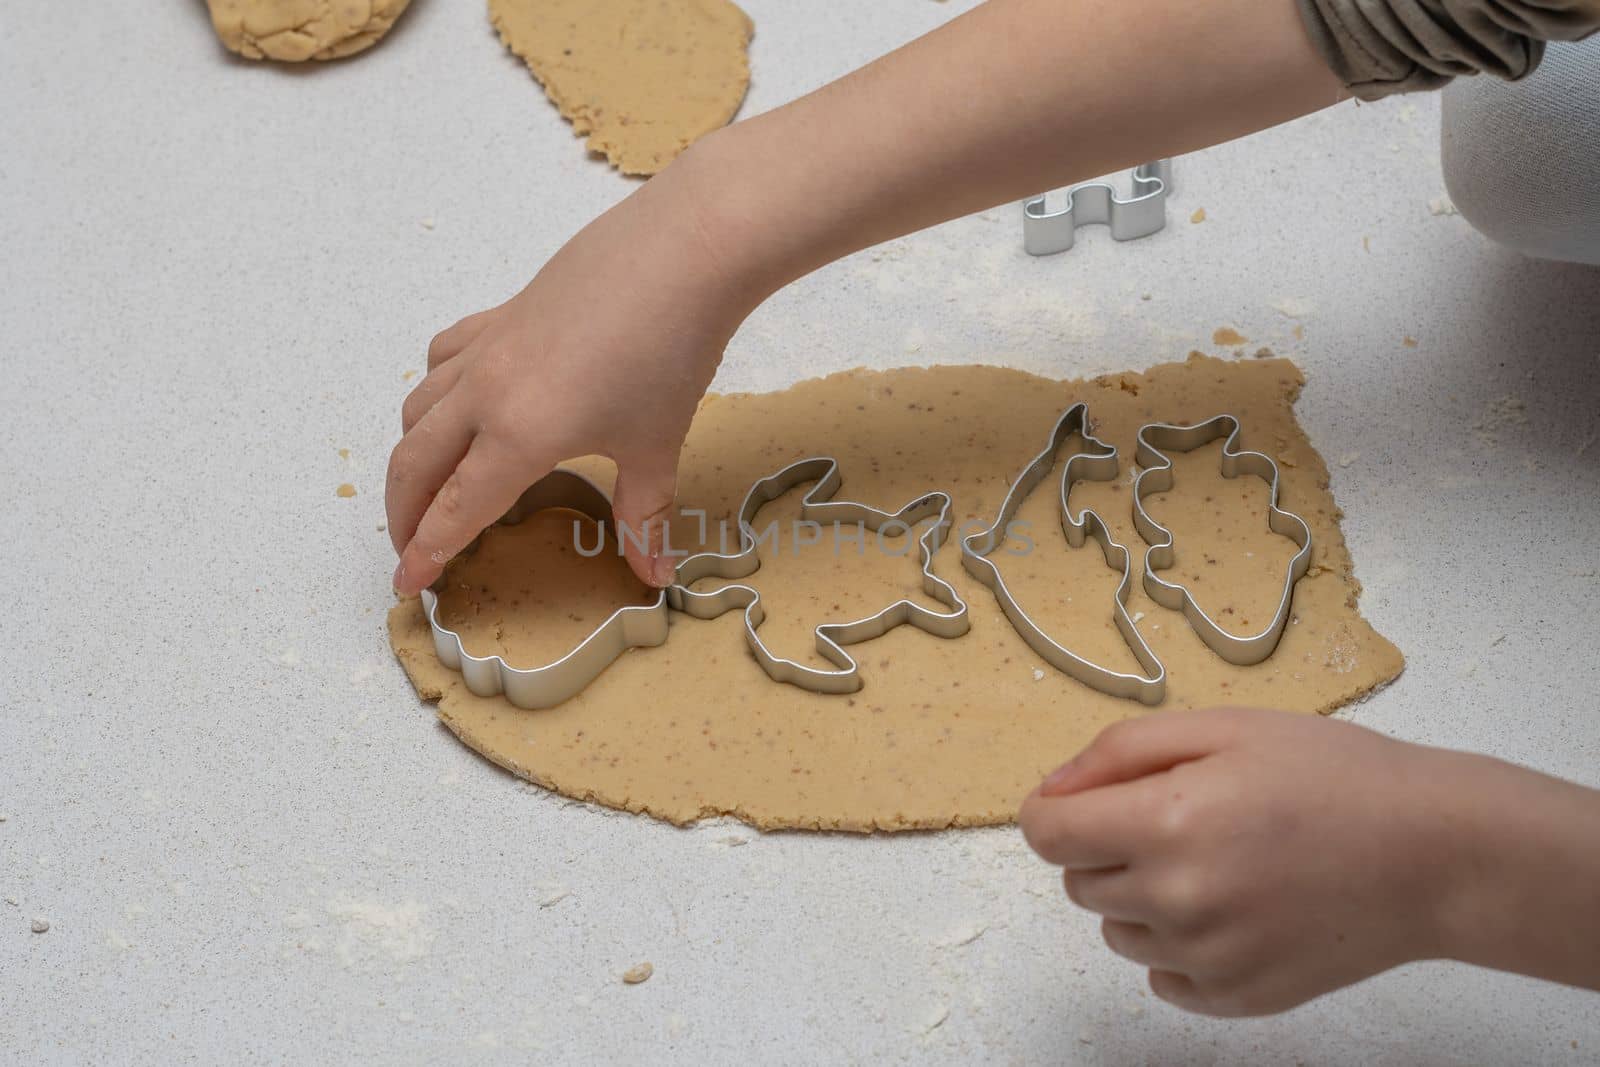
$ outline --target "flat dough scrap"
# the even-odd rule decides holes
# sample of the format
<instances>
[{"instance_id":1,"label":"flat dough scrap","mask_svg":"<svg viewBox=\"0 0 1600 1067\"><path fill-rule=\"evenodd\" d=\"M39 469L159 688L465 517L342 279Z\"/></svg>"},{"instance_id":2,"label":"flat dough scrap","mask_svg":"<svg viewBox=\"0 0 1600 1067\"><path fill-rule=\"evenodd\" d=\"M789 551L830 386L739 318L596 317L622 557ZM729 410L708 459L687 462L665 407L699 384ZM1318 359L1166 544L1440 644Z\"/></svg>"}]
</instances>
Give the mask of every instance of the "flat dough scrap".
<instances>
[{"instance_id":1,"label":"flat dough scrap","mask_svg":"<svg viewBox=\"0 0 1600 1067\"><path fill-rule=\"evenodd\" d=\"M340 58L363 51L382 38L407 7L410 0L207 0L215 31L226 48L248 58L296 62Z\"/></svg>"},{"instance_id":2,"label":"flat dough scrap","mask_svg":"<svg viewBox=\"0 0 1600 1067\"><path fill-rule=\"evenodd\" d=\"M653 175L661 170L696 139L730 122L742 103L749 83L747 47L754 30L750 18L730 0L489 0L490 18L505 45L524 60L551 100L593 153L602 154L625 175Z\"/></svg>"},{"instance_id":3,"label":"flat dough scrap","mask_svg":"<svg viewBox=\"0 0 1600 1067\"><path fill-rule=\"evenodd\" d=\"M970 633L945 641L906 626L853 648L865 686L852 695L821 695L769 680L747 651L737 611L710 622L675 614L667 643L626 653L579 695L555 708L531 712L468 692L460 675L439 664L418 600L402 600L389 613L390 642L417 691L462 741L514 774L569 796L681 823L727 813L762 829L905 830L1009 823L1025 793L1110 723L1149 711L1077 683L1037 657L1006 621L993 594L965 572L952 535L932 566L971 605ZM734 515L751 483L801 456L834 455L844 478L838 497L892 510L934 488L952 493L954 532L990 524L1012 480L1043 445L1062 410L1086 401L1095 435L1120 449L1122 477L1075 486L1071 506L1095 509L1140 564L1144 548L1130 520L1135 431L1149 421L1194 422L1225 411L1242 419L1241 448L1264 450L1281 464L1281 504L1306 519L1315 538L1311 569L1295 588L1293 618L1274 656L1250 668L1228 664L1202 643L1179 614L1149 601L1136 574L1128 611L1171 673L1164 711L1228 703L1325 714L1389 682L1404 666L1400 652L1360 616L1356 581L1325 466L1292 414L1303 376L1285 359L1218 360L1203 356L1141 372L1064 383L989 365L844 372L776 393L708 396L681 453L679 507L704 508L709 542ZM471 651L499 651L527 666L548 661L639 590L614 552L575 561L552 536L572 532L569 517L502 528L447 572L460 587L445 616ZM1267 484L1255 477L1221 478L1218 443L1174 456L1174 489L1147 498L1152 516L1173 530L1178 558L1168 578L1190 585L1206 611L1237 633L1260 628L1276 605L1294 543L1266 529ZM769 611L760 633L775 653L822 666L810 631L820 622L863 618L902 596L925 601L914 556L824 543L800 552L763 548L761 568L751 577ZM1077 652L1118 670L1139 670L1114 624L1111 599L1119 580L1092 541L1073 550L1062 535L1051 478L1018 510L1033 550L995 556L1024 609ZM793 492L760 511L757 529L799 514ZM694 549L701 519L684 515L670 527L673 546ZM590 458L570 465L607 486L611 466ZM542 559L544 575L565 574L558 587L528 578Z\"/></svg>"}]
</instances>

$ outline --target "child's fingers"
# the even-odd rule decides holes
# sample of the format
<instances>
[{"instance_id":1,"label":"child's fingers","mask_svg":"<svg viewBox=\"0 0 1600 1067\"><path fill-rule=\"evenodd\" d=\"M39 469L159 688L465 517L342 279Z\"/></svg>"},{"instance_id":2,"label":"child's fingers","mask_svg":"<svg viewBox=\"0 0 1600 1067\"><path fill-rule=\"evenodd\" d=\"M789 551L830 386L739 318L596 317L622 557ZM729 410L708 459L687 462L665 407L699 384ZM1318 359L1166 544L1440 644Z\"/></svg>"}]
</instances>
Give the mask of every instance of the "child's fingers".
<instances>
[{"instance_id":1,"label":"child's fingers","mask_svg":"<svg viewBox=\"0 0 1600 1067\"><path fill-rule=\"evenodd\" d=\"M1090 869L1076 869L1068 867L1063 873L1063 882L1068 898L1078 906L1097 913L1109 919L1128 922L1149 921L1151 909L1145 895L1140 889L1138 876L1125 867Z\"/></svg>"},{"instance_id":2,"label":"child's fingers","mask_svg":"<svg viewBox=\"0 0 1600 1067\"><path fill-rule=\"evenodd\" d=\"M427 353L429 370L432 371L464 351L493 320L500 308L496 307L470 315L438 334L431 341Z\"/></svg>"},{"instance_id":3,"label":"child's fingers","mask_svg":"<svg viewBox=\"0 0 1600 1067\"><path fill-rule=\"evenodd\" d=\"M402 419L403 433L408 433L454 386L459 380L467 361L451 360L429 373L406 398L402 406Z\"/></svg>"},{"instance_id":4,"label":"child's fingers","mask_svg":"<svg viewBox=\"0 0 1600 1067\"><path fill-rule=\"evenodd\" d=\"M530 470L520 459L497 446L490 437L481 434L474 438L464 457L434 495L397 567L395 589L407 595L418 591L435 581L450 559L468 545L484 529L503 515L516 501L526 487L552 469L553 463Z\"/></svg>"},{"instance_id":5,"label":"child's fingers","mask_svg":"<svg viewBox=\"0 0 1600 1067\"><path fill-rule=\"evenodd\" d=\"M639 457L629 456L619 462L613 502L614 517L627 562L641 580L656 588L669 586L675 578L677 557L664 554L667 547L676 552L684 547L681 536L678 544L667 546L668 524L673 510L678 458L677 449L664 449L660 452Z\"/></svg>"},{"instance_id":6,"label":"child's fingers","mask_svg":"<svg viewBox=\"0 0 1600 1067\"><path fill-rule=\"evenodd\" d=\"M1204 1012L1205 998L1192 979L1186 975L1175 971L1152 968L1149 973L1149 984L1153 993L1162 1000L1189 1011Z\"/></svg>"},{"instance_id":7,"label":"child's fingers","mask_svg":"<svg viewBox=\"0 0 1600 1067\"><path fill-rule=\"evenodd\" d=\"M1147 805L1130 805L1126 790L1113 788L1063 798L1041 796L1037 791L1026 799L1019 815L1019 825L1029 846L1045 860L1055 865L1080 869L1119 867L1129 862L1135 842L1142 839L1139 814Z\"/></svg>"},{"instance_id":8,"label":"child's fingers","mask_svg":"<svg viewBox=\"0 0 1600 1067\"><path fill-rule=\"evenodd\" d=\"M391 453L386 476L385 501L389 530L396 552L400 553L411 541L419 523L436 493L464 457L474 437L473 423L455 409L461 407L459 390L437 405L407 432Z\"/></svg>"},{"instance_id":9,"label":"child's fingers","mask_svg":"<svg viewBox=\"0 0 1600 1067\"><path fill-rule=\"evenodd\" d=\"M1102 936L1108 947L1118 955L1145 967L1170 970L1178 965L1170 943L1143 923L1122 921L1107 917L1102 923Z\"/></svg>"},{"instance_id":10,"label":"child's fingers","mask_svg":"<svg viewBox=\"0 0 1600 1067\"><path fill-rule=\"evenodd\" d=\"M1065 796L1167 770L1178 764L1211 754L1234 735L1233 723L1226 713L1207 711L1158 712L1136 719L1123 720L1104 729L1079 755L1051 774L1039 788L1045 796Z\"/></svg>"}]
</instances>

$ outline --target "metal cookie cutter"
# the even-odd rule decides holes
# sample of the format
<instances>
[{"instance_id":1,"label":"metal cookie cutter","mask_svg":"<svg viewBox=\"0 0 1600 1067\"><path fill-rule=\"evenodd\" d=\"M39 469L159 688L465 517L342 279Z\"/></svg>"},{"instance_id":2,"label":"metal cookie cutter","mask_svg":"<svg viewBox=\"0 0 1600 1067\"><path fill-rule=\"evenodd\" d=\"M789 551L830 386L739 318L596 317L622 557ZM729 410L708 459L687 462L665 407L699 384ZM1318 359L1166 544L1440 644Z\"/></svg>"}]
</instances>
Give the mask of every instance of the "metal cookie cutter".
<instances>
[{"instance_id":1,"label":"metal cookie cutter","mask_svg":"<svg viewBox=\"0 0 1600 1067\"><path fill-rule=\"evenodd\" d=\"M1147 237L1163 229L1166 223L1166 199L1174 190L1171 159L1161 159L1139 166L1131 172L1133 195L1127 199L1121 199L1111 185L1103 182L1088 183L1072 187L1065 192L1065 206L1055 211L1046 211L1046 197L1041 195L1023 202L1024 249L1029 255L1042 256L1064 252L1074 247L1076 227L1092 224L1108 224L1114 240L1125 241Z\"/></svg>"},{"instance_id":2,"label":"metal cookie cutter","mask_svg":"<svg viewBox=\"0 0 1600 1067\"><path fill-rule=\"evenodd\" d=\"M906 622L941 639L959 637L969 630L968 608L951 585L931 573L932 560L951 524L951 498L941 491L923 495L892 514L857 502L831 500L843 481L836 461L826 456L800 460L757 482L749 489L738 514L740 549L732 554L702 553L685 558L677 567L677 583L666 592L672 606L697 618L714 618L736 608L744 608L745 637L752 653L770 678L822 693L850 693L862 688L858 665L842 646L869 641ZM759 570L758 539L752 524L759 509L801 483L814 480L818 483L801 499L802 522L831 522L876 531L897 523L909 533L914 524L936 514L936 522L918 539L923 590L952 610L942 613L902 599L871 616L849 622L821 624L815 628L816 650L839 669L816 668L774 655L757 634L766 615L757 589L736 583L702 594L686 587L709 576L739 580Z\"/></svg>"},{"instance_id":3,"label":"metal cookie cutter","mask_svg":"<svg viewBox=\"0 0 1600 1067\"><path fill-rule=\"evenodd\" d=\"M1089 434L1087 406L1078 402L1060 416L1045 449L1034 458L1012 484L991 527L961 540L963 566L992 591L1008 619L1027 645L1058 670L1106 694L1156 705L1165 697L1166 668L1139 633L1126 608L1131 592L1132 576L1130 551L1113 540L1098 513L1086 509L1075 518L1068 503L1071 486L1079 479L1110 481L1117 476L1119 465L1117 450ZM1107 565L1123 573L1116 593L1114 621L1146 676L1118 672L1083 658L1050 637L1023 609L988 556L994 552L1025 498L1043 481L1055 465L1055 455L1064 441L1074 433L1081 434L1090 451L1074 454L1063 467L1059 490L1059 513L1063 532L1072 548L1082 547L1086 536L1096 539Z\"/></svg>"},{"instance_id":4,"label":"metal cookie cutter","mask_svg":"<svg viewBox=\"0 0 1600 1067\"><path fill-rule=\"evenodd\" d=\"M540 709L562 703L583 689L629 648L661 645L668 637L668 594L663 589L652 604L620 607L570 652L550 663L532 668L513 668L500 656L477 657L466 652L458 633L441 624L437 615L438 593L446 579L442 577L420 594L438 658L446 666L461 673L470 692L485 697L503 694L509 702L524 709ZM609 531L613 524L611 502L604 492L579 474L559 468L530 487L498 522L513 526L537 511L559 508L580 512L600 522ZM479 543L475 540L465 552L472 552Z\"/></svg>"},{"instance_id":5,"label":"metal cookie cutter","mask_svg":"<svg viewBox=\"0 0 1600 1067\"><path fill-rule=\"evenodd\" d=\"M1147 424L1138 432L1136 460L1141 469L1133 490L1135 527L1149 546L1145 555L1144 588L1153 601L1168 609L1180 610L1198 635L1224 660L1237 665L1250 665L1262 662L1275 651L1290 616L1294 586L1309 568L1312 544L1310 528L1300 516L1279 508L1279 468L1275 461L1262 453L1237 451L1236 446L1241 427L1237 417L1223 414L1193 425ZM1142 503L1147 495L1168 490L1175 483L1171 462L1163 452L1188 452L1224 436L1220 472L1229 479L1248 473L1270 483L1268 526L1272 531L1293 540L1300 547L1288 566L1280 604L1268 626L1254 635L1239 637L1225 631L1201 609L1186 586L1164 580L1156 572L1174 566L1175 554L1171 532L1151 518Z\"/></svg>"}]
</instances>

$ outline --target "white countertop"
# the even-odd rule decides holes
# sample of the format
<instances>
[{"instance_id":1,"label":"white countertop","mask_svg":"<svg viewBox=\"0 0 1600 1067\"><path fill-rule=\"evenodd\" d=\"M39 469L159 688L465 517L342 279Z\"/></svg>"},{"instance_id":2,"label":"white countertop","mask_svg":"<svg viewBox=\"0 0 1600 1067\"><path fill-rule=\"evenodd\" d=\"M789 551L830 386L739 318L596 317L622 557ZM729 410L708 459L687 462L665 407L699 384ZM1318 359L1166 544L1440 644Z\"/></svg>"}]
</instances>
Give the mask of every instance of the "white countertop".
<instances>
[{"instance_id":1,"label":"white countertop","mask_svg":"<svg viewBox=\"0 0 1600 1067\"><path fill-rule=\"evenodd\" d=\"M0 913L0 1062L529 1061L533 1056L662 1062L913 1060L920 1062L1592 1062L1600 1053L1600 1001L1590 994L1452 965L1412 966L1273 1020L1222 1022L1186 1016L1144 994L1144 973L1110 954L1013 830L884 837L762 836L731 822L685 830L568 802L523 785L457 744L412 693L382 632L392 558L382 522L382 474L407 384L433 331L517 289L568 234L631 187L583 152L473 2L417 0L388 41L353 61L298 71L232 62L215 43L201 3L74 5L10 0L0 15L0 307L7 414L0 422L0 541L8 554L9 606L0 621L0 873ZM1403 737L1490 752L1600 784L1600 521L1600 272L1527 261L1487 244L1460 217L1438 213L1437 100L1421 98L1338 110L1179 162L1173 225L1157 238L1119 246L1090 230L1071 254L1037 261L1023 255L1015 207L967 219L831 266L770 302L735 339L716 387L761 390L853 365L986 360L1067 377L1178 359L1225 324L1297 361L1310 376L1299 414L1331 464L1370 618L1411 660L1400 682L1348 715ZM748 115L771 107L942 21L961 5L918 0L801 4L746 0L757 27ZM647 958L656 976L627 988L616 976Z\"/></svg>"}]
</instances>

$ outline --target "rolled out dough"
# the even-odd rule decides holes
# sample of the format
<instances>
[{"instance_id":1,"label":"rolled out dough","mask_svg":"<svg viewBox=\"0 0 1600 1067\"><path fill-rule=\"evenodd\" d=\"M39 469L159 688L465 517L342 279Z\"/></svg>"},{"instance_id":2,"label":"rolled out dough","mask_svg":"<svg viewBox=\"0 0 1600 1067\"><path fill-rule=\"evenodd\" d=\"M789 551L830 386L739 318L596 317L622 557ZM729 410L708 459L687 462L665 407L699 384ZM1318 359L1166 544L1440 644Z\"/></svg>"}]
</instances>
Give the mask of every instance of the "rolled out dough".
<instances>
[{"instance_id":1,"label":"rolled out dough","mask_svg":"<svg viewBox=\"0 0 1600 1067\"><path fill-rule=\"evenodd\" d=\"M750 79L746 49L754 28L748 16L730 0L489 0L490 18L505 45L523 59L555 105L592 152L603 155L625 175L653 175L662 169L693 141L730 121L743 101Z\"/></svg>"},{"instance_id":2,"label":"rolled out dough","mask_svg":"<svg viewBox=\"0 0 1600 1067\"><path fill-rule=\"evenodd\" d=\"M628 652L578 697L556 708L529 712L469 693L459 675L439 665L417 600L401 601L388 615L392 645L419 693L463 741L501 766L559 793L680 823L730 813L762 829L904 830L1007 823L1040 777L1083 747L1104 725L1146 710L1072 682L1033 654L1002 616L993 595L964 572L952 537L934 563L971 606L972 628L965 637L945 641L905 626L852 650L862 665L864 688L850 696L824 696L770 681L746 651L736 612L709 623L675 615L667 644ZM1226 410L1242 418L1242 446L1267 451L1281 463L1283 505L1307 519L1316 541L1311 571L1296 587L1294 619L1274 657L1252 668L1228 665L1201 643L1179 614L1151 604L1136 582L1129 609L1170 672L1167 709L1233 703L1324 714L1393 679L1404 665L1397 649L1365 623L1325 464L1298 426L1291 408L1304 379L1286 359L1226 361L1201 357L1149 370L1069 383L987 366L845 372L772 394L709 396L682 451L680 505L707 509L710 534L731 519L750 483L799 457L828 453L840 459L844 482L839 495L891 510L933 488L953 494L955 523L990 523L1012 479L1045 442L1060 411L1086 400L1096 435L1120 448L1126 478L1074 488L1072 507L1094 507L1142 562L1129 511L1134 433L1144 421L1195 421ZM528 666L557 656L619 604L646 595L614 553L573 560L571 515L547 513L520 526L491 531L475 554L452 563L445 613L474 653L496 651ZM1176 538L1179 565L1169 574L1192 584L1206 610L1244 631L1260 625L1274 606L1294 544L1266 530L1266 483L1219 476L1219 443L1175 458L1176 485L1149 505ZM818 663L810 630L820 622L860 618L903 596L922 598L914 554L879 550L769 545L753 579L769 609L762 636L778 654ZM1138 669L1112 622L1111 597L1118 580L1093 543L1067 547L1050 479L1020 509L1031 551L996 557L1027 611L1078 652L1124 670ZM797 491L762 509L757 526L798 515ZM673 544L697 545L697 520L685 516L673 529ZM591 458L572 465L609 485L608 465Z\"/></svg>"},{"instance_id":3,"label":"rolled out dough","mask_svg":"<svg viewBox=\"0 0 1600 1067\"><path fill-rule=\"evenodd\" d=\"M248 58L294 62L340 58L365 50L382 38L407 7L410 0L207 0L215 31L226 48Z\"/></svg>"}]
</instances>

